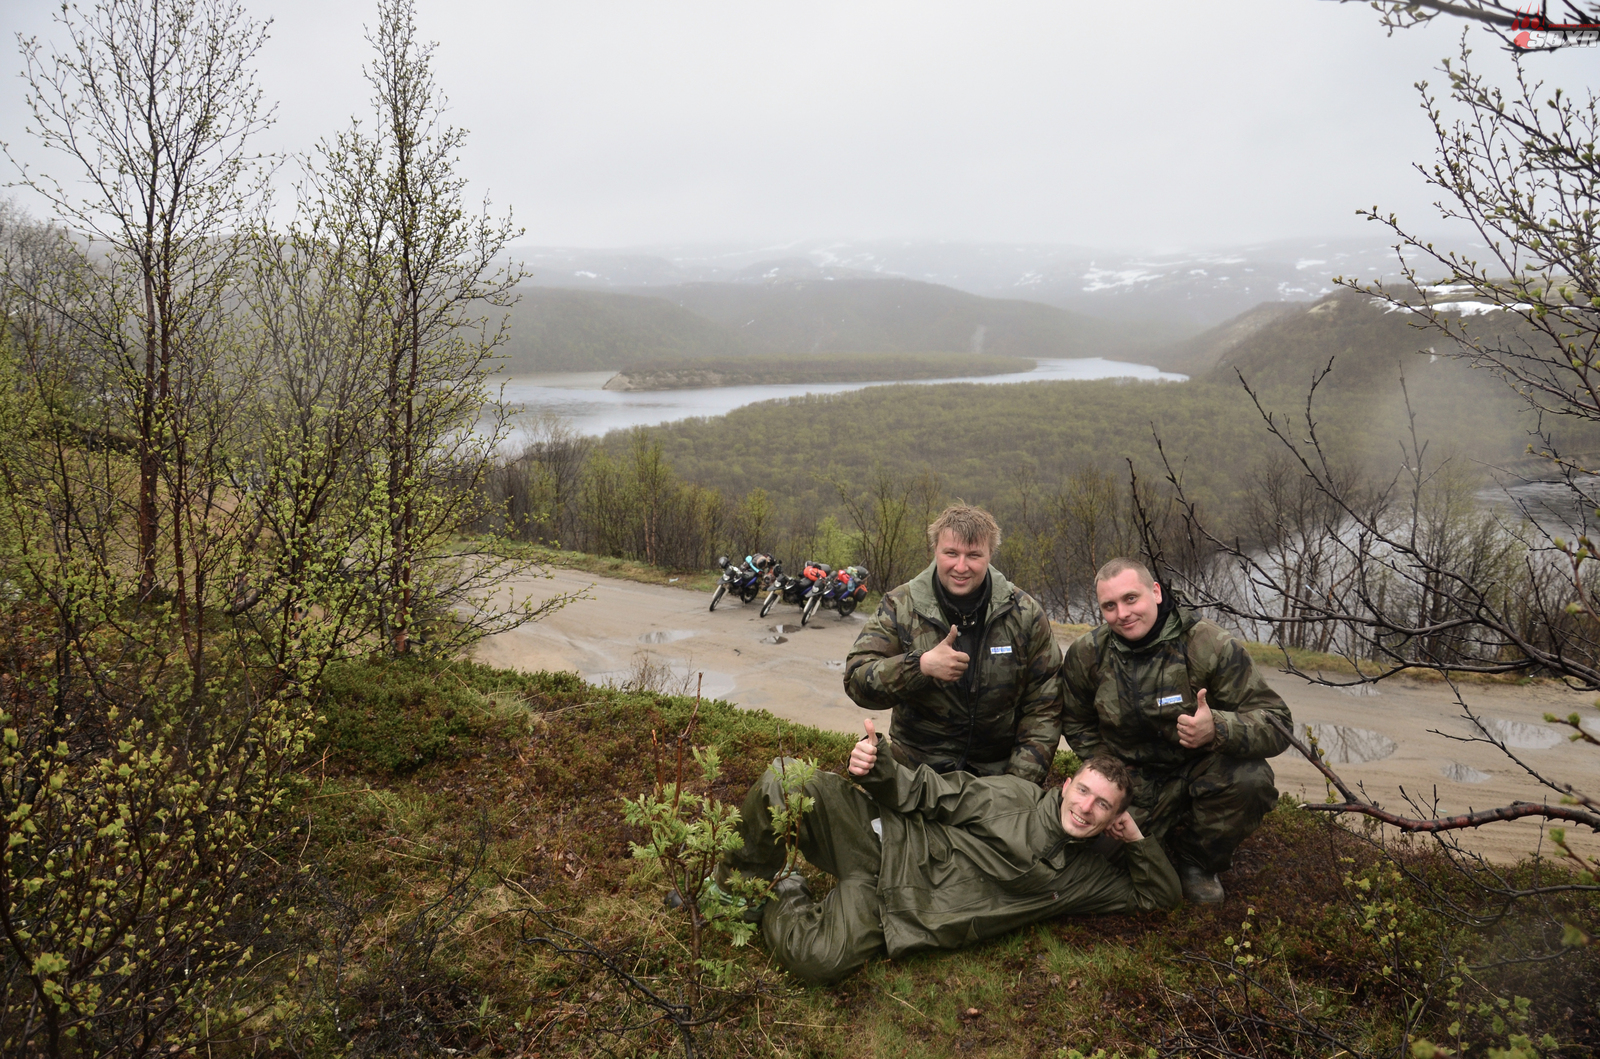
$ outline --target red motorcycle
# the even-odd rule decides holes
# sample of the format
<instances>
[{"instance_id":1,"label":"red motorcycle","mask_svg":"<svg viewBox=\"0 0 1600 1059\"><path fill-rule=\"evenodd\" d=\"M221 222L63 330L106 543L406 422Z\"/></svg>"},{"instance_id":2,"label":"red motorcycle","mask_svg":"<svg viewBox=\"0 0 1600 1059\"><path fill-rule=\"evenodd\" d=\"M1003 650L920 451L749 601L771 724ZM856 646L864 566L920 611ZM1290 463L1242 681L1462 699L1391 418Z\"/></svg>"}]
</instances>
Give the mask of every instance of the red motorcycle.
<instances>
[{"instance_id":1,"label":"red motorcycle","mask_svg":"<svg viewBox=\"0 0 1600 1059\"><path fill-rule=\"evenodd\" d=\"M864 566L852 565L835 572L826 578L807 598L802 614L802 625L806 625L821 607L836 609L842 619L852 613L868 594L867 584L869 573Z\"/></svg>"}]
</instances>

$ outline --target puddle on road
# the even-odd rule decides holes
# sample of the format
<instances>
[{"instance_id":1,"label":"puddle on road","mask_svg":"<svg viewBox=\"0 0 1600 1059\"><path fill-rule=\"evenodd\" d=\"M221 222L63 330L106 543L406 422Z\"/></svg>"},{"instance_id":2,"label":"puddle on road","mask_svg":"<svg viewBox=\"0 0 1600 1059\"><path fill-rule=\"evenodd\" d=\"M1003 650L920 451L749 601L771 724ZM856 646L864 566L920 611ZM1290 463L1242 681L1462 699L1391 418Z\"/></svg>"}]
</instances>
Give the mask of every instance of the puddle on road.
<instances>
[{"instance_id":1,"label":"puddle on road","mask_svg":"<svg viewBox=\"0 0 1600 1059\"><path fill-rule=\"evenodd\" d=\"M1343 725L1325 723L1310 725L1311 729L1325 755L1325 760L1330 764L1358 764L1379 761L1393 754L1398 744L1383 734L1371 730Z\"/></svg>"},{"instance_id":2,"label":"puddle on road","mask_svg":"<svg viewBox=\"0 0 1600 1059\"><path fill-rule=\"evenodd\" d=\"M1444 777L1456 782L1477 784L1485 782L1492 778L1491 774L1458 762L1450 762L1443 766L1440 771Z\"/></svg>"},{"instance_id":3,"label":"puddle on road","mask_svg":"<svg viewBox=\"0 0 1600 1059\"><path fill-rule=\"evenodd\" d=\"M1498 718L1484 718L1484 724L1490 734L1500 739L1508 747L1518 749L1548 749L1562 742L1565 738L1562 733L1548 726Z\"/></svg>"},{"instance_id":4,"label":"puddle on road","mask_svg":"<svg viewBox=\"0 0 1600 1059\"><path fill-rule=\"evenodd\" d=\"M788 625L782 624L768 626L770 634L760 638L759 642L766 644L782 644L788 642L789 636L800 631L802 626L792 624Z\"/></svg>"},{"instance_id":5,"label":"puddle on road","mask_svg":"<svg viewBox=\"0 0 1600 1059\"><path fill-rule=\"evenodd\" d=\"M658 644L671 643L695 636L694 632L681 630L653 630L638 636L638 642L649 644Z\"/></svg>"}]
</instances>

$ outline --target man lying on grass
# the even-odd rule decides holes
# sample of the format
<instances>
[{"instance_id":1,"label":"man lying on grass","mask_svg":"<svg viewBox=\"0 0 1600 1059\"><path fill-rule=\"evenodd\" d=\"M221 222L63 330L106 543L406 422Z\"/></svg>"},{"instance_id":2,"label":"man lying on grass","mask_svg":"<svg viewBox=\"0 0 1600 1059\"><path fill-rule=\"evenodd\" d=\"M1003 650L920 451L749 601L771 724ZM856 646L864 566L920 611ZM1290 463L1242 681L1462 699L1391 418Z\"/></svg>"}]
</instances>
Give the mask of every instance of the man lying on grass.
<instances>
[{"instance_id":1,"label":"man lying on grass","mask_svg":"<svg viewBox=\"0 0 1600 1059\"><path fill-rule=\"evenodd\" d=\"M1033 781L1009 775L978 777L961 771L941 775L924 765L913 771L895 761L867 719L865 736L851 751L848 770L860 788L835 773L821 772L805 787L816 806L802 818L797 841L807 861L838 878L835 887L818 903L797 874L780 879L761 916L761 931L769 950L787 971L809 982L837 981L877 955L896 956L929 948L956 948L1061 914L1114 913L1176 906L1182 898L1179 880L1158 842L1145 838L1126 810L1132 782L1124 765L1112 758L1093 758L1059 789L1043 790ZM751 790L742 807L743 847L726 855L722 869L771 879L785 861L771 824L770 806L782 803L779 760ZM1109 860L1103 852L1119 848L1109 839L1126 844L1126 855Z\"/></svg>"}]
</instances>

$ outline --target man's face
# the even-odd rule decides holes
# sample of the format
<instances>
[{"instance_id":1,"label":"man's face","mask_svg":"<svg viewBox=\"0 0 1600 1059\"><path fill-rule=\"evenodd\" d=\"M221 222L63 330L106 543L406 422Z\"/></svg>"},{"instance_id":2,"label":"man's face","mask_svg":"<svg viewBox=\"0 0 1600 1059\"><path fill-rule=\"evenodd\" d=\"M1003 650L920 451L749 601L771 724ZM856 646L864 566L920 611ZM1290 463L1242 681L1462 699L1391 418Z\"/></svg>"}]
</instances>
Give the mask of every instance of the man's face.
<instances>
[{"instance_id":1,"label":"man's face","mask_svg":"<svg viewBox=\"0 0 1600 1059\"><path fill-rule=\"evenodd\" d=\"M990 550L987 542L969 542L958 540L955 534L947 529L940 532L935 549L936 574L943 587L951 596L962 597L976 590L983 584L990 561Z\"/></svg>"},{"instance_id":2,"label":"man's face","mask_svg":"<svg viewBox=\"0 0 1600 1059\"><path fill-rule=\"evenodd\" d=\"M1124 792L1109 780L1095 771L1084 768L1063 785L1062 826L1069 836L1079 839L1092 838L1102 833L1121 814Z\"/></svg>"},{"instance_id":3,"label":"man's face","mask_svg":"<svg viewBox=\"0 0 1600 1059\"><path fill-rule=\"evenodd\" d=\"M1097 583L1097 594L1103 620L1110 624L1114 632L1125 640L1133 642L1148 634L1154 626L1162 596L1159 582L1146 586L1136 570L1128 569L1110 579Z\"/></svg>"}]
</instances>

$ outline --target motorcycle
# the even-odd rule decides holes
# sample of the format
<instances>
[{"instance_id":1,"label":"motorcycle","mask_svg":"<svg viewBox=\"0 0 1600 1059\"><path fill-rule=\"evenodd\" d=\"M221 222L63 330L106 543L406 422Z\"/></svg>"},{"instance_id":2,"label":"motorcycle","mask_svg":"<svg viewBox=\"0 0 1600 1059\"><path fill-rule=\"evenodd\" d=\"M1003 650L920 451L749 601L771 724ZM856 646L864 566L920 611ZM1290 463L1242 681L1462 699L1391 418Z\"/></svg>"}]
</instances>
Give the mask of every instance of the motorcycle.
<instances>
[{"instance_id":1,"label":"motorcycle","mask_svg":"<svg viewBox=\"0 0 1600 1059\"><path fill-rule=\"evenodd\" d=\"M842 619L852 613L868 593L866 585L869 576L866 567L852 565L836 572L827 578L820 588L814 591L806 601L801 620L802 625L806 625L819 609L824 607L836 609Z\"/></svg>"},{"instance_id":2,"label":"motorcycle","mask_svg":"<svg viewBox=\"0 0 1600 1059\"><path fill-rule=\"evenodd\" d=\"M769 588L781 566L772 556L762 553L745 556L742 563L732 563L727 556L719 556L717 562L722 571L721 579L714 590L709 610L714 611L725 594L733 590L743 602L750 603L765 588Z\"/></svg>"},{"instance_id":3,"label":"motorcycle","mask_svg":"<svg viewBox=\"0 0 1600 1059\"><path fill-rule=\"evenodd\" d=\"M808 560L803 562L801 575L778 578L763 604L761 614L764 618L779 599L788 604L804 607L806 600L832 572L832 567Z\"/></svg>"},{"instance_id":4,"label":"motorcycle","mask_svg":"<svg viewBox=\"0 0 1600 1059\"><path fill-rule=\"evenodd\" d=\"M756 556L757 559L766 558L770 564L764 568L760 587L767 593L759 612L760 616L765 619L777 599L781 597L785 583L789 579L784 576L781 562L768 556Z\"/></svg>"}]
</instances>

